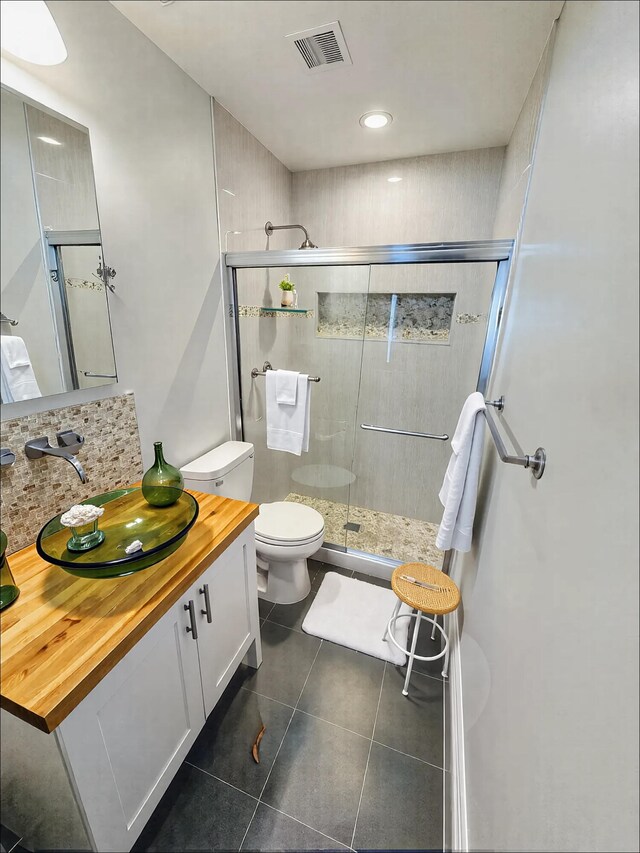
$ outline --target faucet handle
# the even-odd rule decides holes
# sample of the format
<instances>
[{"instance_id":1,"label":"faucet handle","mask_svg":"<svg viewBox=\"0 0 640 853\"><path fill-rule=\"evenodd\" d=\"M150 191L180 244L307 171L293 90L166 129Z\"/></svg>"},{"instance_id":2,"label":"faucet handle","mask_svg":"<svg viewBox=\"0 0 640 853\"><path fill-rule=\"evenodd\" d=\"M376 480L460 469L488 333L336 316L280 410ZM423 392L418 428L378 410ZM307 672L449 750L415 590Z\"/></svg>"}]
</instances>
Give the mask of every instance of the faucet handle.
<instances>
[{"instance_id":1,"label":"faucet handle","mask_svg":"<svg viewBox=\"0 0 640 853\"><path fill-rule=\"evenodd\" d=\"M68 429L56 433L57 442L59 447L63 448L74 454L79 450L84 443L85 439L75 431Z\"/></svg>"}]
</instances>

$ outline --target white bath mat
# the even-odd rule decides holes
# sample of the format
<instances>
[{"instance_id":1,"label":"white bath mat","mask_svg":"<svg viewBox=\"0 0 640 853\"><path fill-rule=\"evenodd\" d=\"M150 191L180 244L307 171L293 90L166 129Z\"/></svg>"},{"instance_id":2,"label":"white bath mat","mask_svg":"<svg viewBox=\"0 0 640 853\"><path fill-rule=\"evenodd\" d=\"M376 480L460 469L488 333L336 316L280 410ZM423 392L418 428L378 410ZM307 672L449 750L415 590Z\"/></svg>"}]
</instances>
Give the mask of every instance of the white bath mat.
<instances>
[{"instance_id":1,"label":"white bath mat","mask_svg":"<svg viewBox=\"0 0 640 853\"><path fill-rule=\"evenodd\" d=\"M302 624L302 631L398 665L406 663L406 656L391 641L382 639L386 626L393 613L398 598L391 590L333 572L327 572L315 598ZM394 635L400 644L406 648L409 623L410 619L403 619L396 623ZM400 613L411 613L410 608L403 604Z\"/></svg>"}]
</instances>

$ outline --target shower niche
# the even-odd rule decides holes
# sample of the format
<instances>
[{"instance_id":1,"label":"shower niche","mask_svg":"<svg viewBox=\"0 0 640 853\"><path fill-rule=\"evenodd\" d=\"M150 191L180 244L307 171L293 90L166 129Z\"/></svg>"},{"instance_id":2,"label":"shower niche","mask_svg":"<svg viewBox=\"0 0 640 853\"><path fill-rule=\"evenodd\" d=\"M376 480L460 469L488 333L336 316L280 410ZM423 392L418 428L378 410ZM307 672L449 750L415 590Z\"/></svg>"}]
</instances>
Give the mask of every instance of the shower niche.
<instances>
[{"instance_id":1,"label":"shower niche","mask_svg":"<svg viewBox=\"0 0 640 853\"><path fill-rule=\"evenodd\" d=\"M456 293L371 293L317 292L317 320L316 333L317 337L425 343L448 344Z\"/></svg>"}]
</instances>

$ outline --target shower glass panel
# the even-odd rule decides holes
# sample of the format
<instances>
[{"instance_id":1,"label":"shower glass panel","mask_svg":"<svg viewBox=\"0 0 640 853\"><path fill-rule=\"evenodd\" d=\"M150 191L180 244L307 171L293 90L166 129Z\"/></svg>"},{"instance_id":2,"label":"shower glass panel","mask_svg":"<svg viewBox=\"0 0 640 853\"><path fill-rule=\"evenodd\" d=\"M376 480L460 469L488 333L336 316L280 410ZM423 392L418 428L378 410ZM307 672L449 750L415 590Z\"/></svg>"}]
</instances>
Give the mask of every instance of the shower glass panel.
<instances>
[{"instance_id":1,"label":"shower glass panel","mask_svg":"<svg viewBox=\"0 0 640 853\"><path fill-rule=\"evenodd\" d=\"M253 499L259 503L286 500L307 504L317 509L325 518L326 542L343 549L346 545L350 491L354 483L353 464L357 409L368 293L371 270L368 265L255 269L238 269L236 273L237 325L240 359L239 366L244 439L254 444L256 448ZM253 367L261 371L266 361L276 368L293 370L319 377L321 381L311 385L311 423L309 451L299 457L289 453L267 450L266 437L265 376L250 377ZM296 289L297 310L281 310L279 282L288 274Z\"/></svg>"},{"instance_id":2,"label":"shower glass panel","mask_svg":"<svg viewBox=\"0 0 640 853\"><path fill-rule=\"evenodd\" d=\"M256 446L253 500L260 502L288 500L310 504L324 515L326 531L322 559L367 571L372 563L422 561L446 568L445 554L434 547L442 510L438 495L451 452L450 442L465 398L476 389L486 393L506 293L512 241L477 242L227 254L230 301L236 307L235 348L238 356L240 397L234 403L238 433ZM264 362L321 377L312 388L310 449L300 457L266 449L265 377L250 378L252 368L262 369ZM279 282L288 273L298 293L298 312L280 312Z\"/></svg>"},{"instance_id":3,"label":"shower glass panel","mask_svg":"<svg viewBox=\"0 0 640 853\"><path fill-rule=\"evenodd\" d=\"M346 542L347 548L404 562L421 561L441 567L444 554L434 546L442 509L438 495L451 451L449 439L453 434L464 400L477 386L495 275L494 264L457 263L453 264L400 264L371 266L356 417L356 434L349 501ZM385 429L425 433L435 436L431 439L381 431Z\"/></svg>"},{"instance_id":4,"label":"shower glass panel","mask_svg":"<svg viewBox=\"0 0 640 853\"><path fill-rule=\"evenodd\" d=\"M58 283L71 360L76 372L75 387L86 388L104 384L105 379L116 380L115 361L105 284L95 273L102 262L100 246L86 245L67 245L58 247Z\"/></svg>"}]
</instances>

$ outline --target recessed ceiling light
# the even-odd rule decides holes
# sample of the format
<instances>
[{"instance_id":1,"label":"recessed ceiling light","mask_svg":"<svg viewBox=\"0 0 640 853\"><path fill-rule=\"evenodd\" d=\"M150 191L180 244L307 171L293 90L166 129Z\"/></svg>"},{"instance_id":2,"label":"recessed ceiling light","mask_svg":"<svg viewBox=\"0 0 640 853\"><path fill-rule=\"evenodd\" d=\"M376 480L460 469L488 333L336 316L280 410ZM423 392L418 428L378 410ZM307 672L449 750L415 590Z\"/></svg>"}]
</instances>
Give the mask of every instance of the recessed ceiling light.
<instances>
[{"instance_id":1,"label":"recessed ceiling light","mask_svg":"<svg viewBox=\"0 0 640 853\"><path fill-rule=\"evenodd\" d=\"M55 145L62 145L62 143L55 139L50 137L44 136L39 136L36 138L48 144Z\"/></svg>"},{"instance_id":2,"label":"recessed ceiling light","mask_svg":"<svg viewBox=\"0 0 640 853\"><path fill-rule=\"evenodd\" d=\"M394 183L402 181L402 177L397 176L393 176L388 178L387 179L388 182Z\"/></svg>"},{"instance_id":3,"label":"recessed ceiling light","mask_svg":"<svg viewBox=\"0 0 640 853\"><path fill-rule=\"evenodd\" d=\"M17 57L28 62L39 65L58 65L67 59L67 50L57 26L44 0L34 0L27 2L20 0L1 0L1 47Z\"/></svg>"},{"instance_id":4,"label":"recessed ceiling light","mask_svg":"<svg viewBox=\"0 0 640 853\"><path fill-rule=\"evenodd\" d=\"M386 112L375 111L364 114L360 119L360 124L364 127L372 129L379 129L386 126L391 123L393 119L392 115Z\"/></svg>"}]
</instances>

